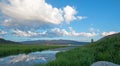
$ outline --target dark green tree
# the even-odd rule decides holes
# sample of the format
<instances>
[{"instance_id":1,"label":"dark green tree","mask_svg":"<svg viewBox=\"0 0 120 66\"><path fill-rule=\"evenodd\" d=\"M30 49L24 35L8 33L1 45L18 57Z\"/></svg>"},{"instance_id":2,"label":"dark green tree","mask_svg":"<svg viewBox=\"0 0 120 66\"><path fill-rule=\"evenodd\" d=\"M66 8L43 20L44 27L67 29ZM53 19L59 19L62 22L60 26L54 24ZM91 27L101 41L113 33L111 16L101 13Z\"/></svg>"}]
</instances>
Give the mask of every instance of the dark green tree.
<instances>
[{"instance_id":1,"label":"dark green tree","mask_svg":"<svg viewBox=\"0 0 120 66\"><path fill-rule=\"evenodd\" d=\"M94 41L94 39L91 39L91 43L95 42Z\"/></svg>"}]
</instances>

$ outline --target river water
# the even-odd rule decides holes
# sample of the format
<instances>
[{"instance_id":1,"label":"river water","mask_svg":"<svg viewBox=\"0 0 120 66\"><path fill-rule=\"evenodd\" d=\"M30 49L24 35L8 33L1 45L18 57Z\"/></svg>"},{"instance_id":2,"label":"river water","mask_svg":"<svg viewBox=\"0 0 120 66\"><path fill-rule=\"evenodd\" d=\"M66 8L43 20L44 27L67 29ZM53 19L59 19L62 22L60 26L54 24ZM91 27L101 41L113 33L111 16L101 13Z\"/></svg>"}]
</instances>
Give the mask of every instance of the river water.
<instances>
[{"instance_id":1,"label":"river water","mask_svg":"<svg viewBox=\"0 0 120 66\"><path fill-rule=\"evenodd\" d=\"M39 52L39 51L28 53L30 54L22 54L14 55L2 58L0 58L0 66L35 66L35 64L44 64L48 62L56 59L56 57L55 57L58 52L64 52L74 48L76 47L66 47L64 48L59 48L50 50L46 50Z\"/></svg>"}]
</instances>

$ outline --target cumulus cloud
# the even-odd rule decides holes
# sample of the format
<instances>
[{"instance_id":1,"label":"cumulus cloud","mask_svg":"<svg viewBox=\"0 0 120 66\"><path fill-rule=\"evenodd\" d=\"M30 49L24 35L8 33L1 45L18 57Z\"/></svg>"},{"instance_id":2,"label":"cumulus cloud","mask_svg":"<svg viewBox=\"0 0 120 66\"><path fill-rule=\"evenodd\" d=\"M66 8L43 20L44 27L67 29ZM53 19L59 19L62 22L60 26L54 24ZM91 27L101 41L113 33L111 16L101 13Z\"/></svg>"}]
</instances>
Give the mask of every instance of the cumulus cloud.
<instances>
[{"instance_id":1,"label":"cumulus cloud","mask_svg":"<svg viewBox=\"0 0 120 66\"><path fill-rule=\"evenodd\" d=\"M118 33L119 32L111 31L109 32L104 32L103 31L102 36L106 36Z\"/></svg>"},{"instance_id":2,"label":"cumulus cloud","mask_svg":"<svg viewBox=\"0 0 120 66\"><path fill-rule=\"evenodd\" d=\"M10 26L10 24L12 21L12 19L5 19L3 23L1 24L4 26Z\"/></svg>"},{"instance_id":3,"label":"cumulus cloud","mask_svg":"<svg viewBox=\"0 0 120 66\"><path fill-rule=\"evenodd\" d=\"M89 37L93 37L98 35L95 33L91 33L87 32L89 33L85 32L82 32L78 33L74 32L70 35L74 36L78 36Z\"/></svg>"},{"instance_id":4,"label":"cumulus cloud","mask_svg":"<svg viewBox=\"0 0 120 66\"><path fill-rule=\"evenodd\" d=\"M49 31L46 31L44 34L44 38L45 36L48 37L58 37L67 36L78 37L82 37L80 36L85 37L92 37L97 36L97 33L93 32L77 32L70 27L69 30L70 31L68 31L64 29L54 28Z\"/></svg>"},{"instance_id":5,"label":"cumulus cloud","mask_svg":"<svg viewBox=\"0 0 120 66\"><path fill-rule=\"evenodd\" d=\"M38 35L37 34L37 33L30 31L24 31L17 29L15 30L13 30L14 35L22 37L30 37Z\"/></svg>"},{"instance_id":6,"label":"cumulus cloud","mask_svg":"<svg viewBox=\"0 0 120 66\"><path fill-rule=\"evenodd\" d=\"M17 26L26 25L24 26L39 25L41 28L42 26L40 25L56 24L54 25L59 24L60 24L65 21L68 23L69 23L74 20L79 19L81 20L87 18L83 16L76 16L77 14L77 12L75 8L68 5L68 6L60 8L53 7L50 3L49 5L45 0L5 0L9 2L5 3L1 2L0 5L1 12L5 15L9 17L11 17L9 18L13 20L6 19L3 24L5 26Z\"/></svg>"},{"instance_id":7,"label":"cumulus cloud","mask_svg":"<svg viewBox=\"0 0 120 66\"><path fill-rule=\"evenodd\" d=\"M94 28L90 28L90 32L77 32L71 27L69 27L69 30L57 28L55 28L41 32L25 31L24 31L17 29L13 30L13 34L17 36L26 37L37 37L35 38L39 37L38 38L44 37L42 38L48 38L61 37L67 36L72 37L94 37L100 35L99 33L96 32ZM106 36L118 33L119 32L111 31L109 32L104 32L101 34L102 36ZM0 29L0 34L5 34L8 32L1 31Z\"/></svg>"},{"instance_id":8,"label":"cumulus cloud","mask_svg":"<svg viewBox=\"0 0 120 66\"><path fill-rule=\"evenodd\" d=\"M10 17L21 20L25 21L23 20L38 21L43 22L56 24L60 24L63 20L62 13L61 9L59 9L55 7L54 7L51 5L45 2L45 0L9 0L9 3L11 4L6 4L0 3L2 9L2 13Z\"/></svg>"},{"instance_id":9,"label":"cumulus cloud","mask_svg":"<svg viewBox=\"0 0 120 66\"><path fill-rule=\"evenodd\" d=\"M75 15L76 15L77 12L76 11L73 7L69 6L66 6L64 9L64 14L65 12L64 17L66 22L70 22L76 19Z\"/></svg>"},{"instance_id":10,"label":"cumulus cloud","mask_svg":"<svg viewBox=\"0 0 120 66\"><path fill-rule=\"evenodd\" d=\"M76 31L71 28L73 27L69 27L70 31L70 35L73 36L79 36L88 37L92 37L97 36L97 33L93 32L95 31L89 32L76 32Z\"/></svg>"},{"instance_id":11,"label":"cumulus cloud","mask_svg":"<svg viewBox=\"0 0 120 66\"><path fill-rule=\"evenodd\" d=\"M8 33L2 30L0 30L0 35L3 35Z\"/></svg>"},{"instance_id":12,"label":"cumulus cloud","mask_svg":"<svg viewBox=\"0 0 120 66\"><path fill-rule=\"evenodd\" d=\"M67 36L66 30L64 29L60 30L59 28L55 28L47 31L39 32L25 31L24 31L17 29L13 30L13 34L17 36L24 37L56 37Z\"/></svg>"},{"instance_id":13,"label":"cumulus cloud","mask_svg":"<svg viewBox=\"0 0 120 66\"><path fill-rule=\"evenodd\" d=\"M53 28L55 29L51 29L52 34L53 33L56 33L56 35L63 36L68 36L69 34L65 29Z\"/></svg>"},{"instance_id":14,"label":"cumulus cloud","mask_svg":"<svg viewBox=\"0 0 120 66\"><path fill-rule=\"evenodd\" d=\"M85 16L76 16L77 12L75 8L70 6L66 6L66 8L65 6L63 10L64 12L64 18L67 23L71 23L70 22L77 19L82 20L88 18Z\"/></svg>"},{"instance_id":15,"label":"cumulus cloud","mask_svg":"<svg viewBox=\"0 0 120 66\"><path fill-rule=\"evenodd\" d=\"M77 32L70 27L69 30L70 31L68 31L64 29L54 28L50 30L42 32L38 32L26 31L19 30L17 29L13 31L16 36L27 37L60 37L67 36L78 37L82 37L80 36L85 37L92 37L97 36L97 33L93 32Z\"/></svg>"}]
</instances>

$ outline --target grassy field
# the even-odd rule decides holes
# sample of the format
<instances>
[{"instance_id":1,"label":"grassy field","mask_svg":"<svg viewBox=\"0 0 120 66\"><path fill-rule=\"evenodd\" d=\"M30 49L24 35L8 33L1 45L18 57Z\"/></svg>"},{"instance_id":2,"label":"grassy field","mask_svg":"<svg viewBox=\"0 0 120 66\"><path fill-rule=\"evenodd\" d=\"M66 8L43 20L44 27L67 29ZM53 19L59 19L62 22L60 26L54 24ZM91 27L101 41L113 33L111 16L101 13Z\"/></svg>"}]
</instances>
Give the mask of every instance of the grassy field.
<instances>
[{"instance_id":1,"label":"grassy field","mask_svg":"<svg viewBox=\"0 0 120 66\"><path fill-rule=\"evenodd\" d=\"M93 63L99 61L107 61L112 62L118 64L120 64L120 34L118 34L114 35L105 37L100 40L98 40L98 41L88 45L79 47L69 51L65 52L58 53L56 56L57 56L57 59L48 63L45 65L36 65L39 66L89 66Z\"/></svg>"},{"instance_id":2,"label":"grassy field","mask_svg":"<svg viewBox=\"0 0 120 66\"><path fill-rule=\"evenodd\" d=\"M14 44L0 44L0 57L4 57L9 55L13 55L23 53L27 53L25 54L36 51L40 51L50 49L58 48L59 47L63 47L61 46L51 46L37 45L32 45L34 44L28 45Z\"/></svg>"}]
</instances>

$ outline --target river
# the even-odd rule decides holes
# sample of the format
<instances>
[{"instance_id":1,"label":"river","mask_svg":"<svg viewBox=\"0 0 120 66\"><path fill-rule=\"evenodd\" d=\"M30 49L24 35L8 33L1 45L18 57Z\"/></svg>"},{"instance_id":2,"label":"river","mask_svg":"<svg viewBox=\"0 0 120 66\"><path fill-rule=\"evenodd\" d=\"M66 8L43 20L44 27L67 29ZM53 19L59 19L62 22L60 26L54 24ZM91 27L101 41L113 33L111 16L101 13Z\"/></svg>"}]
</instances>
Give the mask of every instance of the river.
<instances>
[{"instance_id":1,"label":"river","mask_svg":"<svg viewBox=\"0 0 120 66\"><path fill-rule=\"evenodd\" d=\"M65 48L60 48L48 50L40 51L32 52L28 54L23 54L13 55L1 58L0 59L0 66L35 66L35 64L44 64L48 62L56 59L56 57L55 57L58 52L64 52L74 48L76 47L63 47Z\"/></svg>"}]
</instances>

